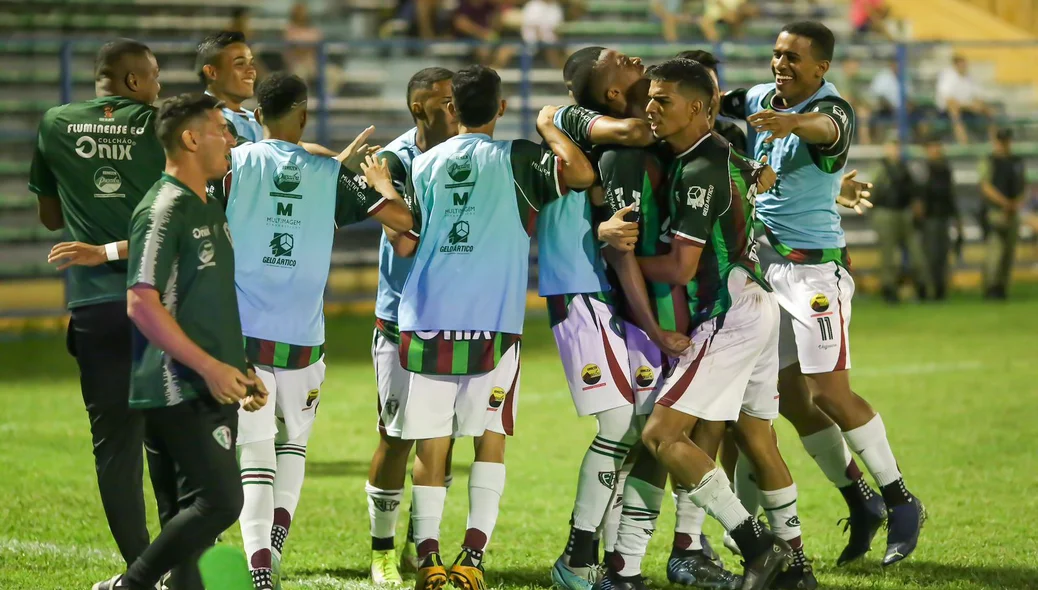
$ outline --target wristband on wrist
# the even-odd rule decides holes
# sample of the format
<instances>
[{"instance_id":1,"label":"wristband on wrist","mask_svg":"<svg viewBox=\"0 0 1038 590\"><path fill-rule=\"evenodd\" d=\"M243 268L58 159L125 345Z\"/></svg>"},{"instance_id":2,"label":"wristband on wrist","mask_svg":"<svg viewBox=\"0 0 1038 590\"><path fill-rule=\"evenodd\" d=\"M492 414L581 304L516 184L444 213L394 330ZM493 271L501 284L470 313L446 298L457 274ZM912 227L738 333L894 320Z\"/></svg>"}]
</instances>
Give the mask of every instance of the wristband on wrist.
<instances>
[{"instance_id":1,"label":"wristband on wrist","mask_svg":"<svg viewBox=\"0 0 1038 590\"><path fill-rule=\"evenodd\" d=\"M114 261L119 260L118 243L116 242L111 242L104 245L106 256L108 261Z\"/></svg>"}]
</instances>

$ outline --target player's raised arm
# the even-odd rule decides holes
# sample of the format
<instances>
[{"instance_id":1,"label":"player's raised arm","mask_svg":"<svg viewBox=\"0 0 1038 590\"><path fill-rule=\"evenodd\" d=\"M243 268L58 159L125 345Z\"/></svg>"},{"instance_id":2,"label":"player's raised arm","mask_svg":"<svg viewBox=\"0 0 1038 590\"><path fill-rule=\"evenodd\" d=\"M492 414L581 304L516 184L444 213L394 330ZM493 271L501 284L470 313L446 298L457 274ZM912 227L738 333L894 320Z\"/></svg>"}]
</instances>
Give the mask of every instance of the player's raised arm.
<instances>
[{"instance_id":1,"label":"player's raised arm","mask_svg":"<svg viewBox=\"0 0 1038 590\"><path fill-rule=\"evenodd\" d=\"M413 226L413 219L401 196L396 189L386 159L369 155L361 166L365 178L369 186L380 194L385 200L384 204L373 211L371 215L386 227L397 233L410 231Z\"/></svg>"},{"instance_id":2,"label":"player's raised arm","mask_svg":"<svg viewBox=\"0 0 1038 590\"><path fill-rule=\"evenodd\" d=\"M650 146L654 141L649 125L645 120L638 118L615 118L578 105L569 105L558 109L553 118L555 125L572 138L582 149L587 150L594 145L620 145L634 147Z\"/></svg>"},{"instance_id":3,"label":"player's raised arm","mask_svg":"<svg viewBox=\"0 0 1038 590\"><path fill-rule=\"evenodd\" d=\"M560 165L559 174L565 186L574 189L584 189L592 185L595 179L595 173L590 163L580 148L563 132L554 125L554 118L557 107L547 106L538 114L537 125L538 131L556 156Z\"/></svg>"}]
</instances>

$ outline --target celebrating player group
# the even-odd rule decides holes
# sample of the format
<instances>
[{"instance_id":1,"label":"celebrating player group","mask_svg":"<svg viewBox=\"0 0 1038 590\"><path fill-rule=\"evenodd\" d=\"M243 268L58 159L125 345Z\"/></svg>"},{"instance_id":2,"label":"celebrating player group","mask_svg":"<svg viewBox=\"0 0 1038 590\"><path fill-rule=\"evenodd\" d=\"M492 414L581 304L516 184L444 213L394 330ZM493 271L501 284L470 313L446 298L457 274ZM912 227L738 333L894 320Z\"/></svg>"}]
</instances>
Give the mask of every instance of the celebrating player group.
<instances>
[{"instance_id":1,"label":"celebrating player group","mask_svg":"<svg viewBox=\"0 0 1038 590\"><path fill-rule=\"evenodd\" d=\"M677 517L666 577L676 584L701 588L816 588L797 513L798 489L778 447L771 422L781 414L793 424L809 454L847 502L849 538L838 565L862 558L886 522L885 566L907 558L915 548L927 513L903 481L880 415L850 387L850 324L854 284L837 206L867 207L868 186L844 171L855 126L854 111L826 78L834 53L834 35L818 22L797 22L781 29L770 64L775 79L746 90L720 91L714 55L691 50L651 67L608 47L586 47L570 55L561 74L575 104L543 107L535 124L543 142L494 140L496 123L508 108L497 72L482 66L422 69L408 83L406 101L416 126L384 147L368 145L369 127L342 153L301 141L307 122L308 88L299 77L275 72L257 85L253 55L241 33L212 34L199 45L196 69L206 93L170 98L157 110L158 68L148 47L126 39L106 44L97 58L98 98L49 110L41 126L29 187L39 195L41 220L67 225L75 241L55 245L50 260L73 267L85 308L100 301L107 282L125 298L134 341L126 360L126 405L143 415L141 432L164 528L151 544L108 504L98 455L102 499L128 568L93 589L201 589L197 557L238 520L255 590L279 589L281 562L303 483L307 448L325 379L323 298L336 228L372 217L383 225L372 354L377 380L377 443L365 488L371 528L371 578L377 585L403 585L401 570L416 573L415 590L484 590L484 553L492 537L506 480L505 447L517 423L530 242L537 236L540 287L577 415L595 417L598 429L579 466L569 535L555 564L545 564L545 577L561 590L645 589L641 567L670 478ZM452 447L466 436L474 440L466 531L459 554L446 565L438 533L451 478ZM729 572L701 531L707 514L727 530L722 544L743 557L744 571ZM394 541L412 446L415 450L407 540L398 554ZM89 367L78 352L86 400ZM82 191L103 193L84 207ZM856 453L880 491L865 481ZM735 119L754 130L750 143ZM89 216L100 206L101 231ZM143 523L143 502L131 515ZM255 96L255 113L241 106Z\"/></svg>"}]
</instances>

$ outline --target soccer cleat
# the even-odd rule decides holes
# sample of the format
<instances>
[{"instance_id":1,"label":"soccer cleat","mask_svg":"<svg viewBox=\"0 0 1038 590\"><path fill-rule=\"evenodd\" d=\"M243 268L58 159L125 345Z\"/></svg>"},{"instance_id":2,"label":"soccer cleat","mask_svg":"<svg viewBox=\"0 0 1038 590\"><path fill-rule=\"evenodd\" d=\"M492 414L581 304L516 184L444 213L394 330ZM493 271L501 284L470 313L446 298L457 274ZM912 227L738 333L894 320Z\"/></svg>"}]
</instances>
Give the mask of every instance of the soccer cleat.
<instances>
[{"instance_id":1,"label":"soccer cleat","mask_svg":"<svg viewBox=\"0 0 1038 590\"><path fill-rule=\"evenodd\" d=\"M413 539L409 539L405 544L400 557L399 571L403 573L416 573L419 568L419 561L417 555L417 550L416 545Z\"/></svg>"},{"instance_id":2,"label":"soccer cleat","mask_svg":"<svg viewBox=\"0 0 1038 590\"><path fill-rule=\"evenodd\" d=\"M562 590L591 590L597 578L599 572L599 568L594 566L583 568L575 568L571 569L565 562L564 557L559 557L553 565L551 573L551 578L554 586Z\"/></svg>"},{"instance_id":3,"label":"soccer cleat","mask_svg":"<svg viewBox=\"0 0 1038 590\"><path fill-rule=\"evenodd\" d=\"M108 580L96 583L92 586L92 590L122 590L130 588L124 581L121 573Z\"/></svg>"},{"instance_id":4,"label":"soccer cleat","mask_svg":"<svg viewBox=\"0 0 1038 590\"><path fill-rule=\"evenodd\" d=\"M862 557L870 550L872 541L886 519L885 506L882 497L874 493L870 493L864 503L852 508L849 517L840 521L845 523L844 532L850 529L850 535L846 546L837 560L837 565L842 566L852 562Z\"/></svg>"},{"instance_id":5,"label":"soccer cleat","mask_svg":"<svg viewBox=\"0 0 1038 590\"><path fill-rule=\"evenodd\" d=\"M764 530L761 534L761 538L766 542L770 541L770 546L759 554L747 560L744 572L742 590L767 590L793 551L787 543L778 538L768 530Z\"/></svg>"},{"instance_id":6,"label":"soccer cleat","mask_svg":"<svg viewBox=\"0 0 1038 590\"><path fill-rule=\"evenodd\" d=\"M814 590L819 586L813 573L813 569L802 548L794 551L790 558L788 567L777 575L771 587L774 590Z\"/></svg>"},{"instance_id":7,"label":"soccer cleat","mask_svg":"<svg viewBox=\"0 0 1038 590\"><path fill-rule=\"evenodd\" d=\"M281 577L281 554L277 551L272 551L271 556L271 576L273 584L273 590L282 590Z\"/></svg>"},{"instance_id":8,"label":"soccer cleat","mask_svg":"<svg viewBox=\"0 0 1038 590\"><path fill-rule=\"evenodd\" d=\"M719 568L723 568L723 562L719 554L714 549L710 543L706 535L701 533L700 536L700 541L703 554Z\"/></svg>"},{"instance_id":9,"label":"soccer cleat","mask_svg":"<svg viewBox=\"0 0 1038 590\"><path fill-rule=\"evenodd\" d=\"M445 587L448 582L447 572L443 565L441 558L437 553L431 553L421 562L416 575L415 590L439 590Z\"/></svg>"},{"instance_id":10,"label":"soccer cleat","mask_svg":"<svg viewBox=\"0 0 1038 590\"><path fill-rule=\"evenodd\" d=\"M698 588L711 588L735 590L740 588L742 582L741 578L719 567L706 555L705 551L692 551L681 554L672 551L667 566L667 578L671 583Z\"/></svg>"},{"instance_id":11,"label":"soccer cleat","mask_svg":"<svg viewBox=\"0 0 1038 590\"><path fill-rule=\"evenodd\" d=\"M623 577L608 569L604 573L594 585L594 590L649 590L644 577L640 575L637 576Z\"/></svg>"},{"instance_id":12,"label":"soccer cleat","mask_svg":"<svg viewBox=\"0 0 1038 590\"><path fill-rule=\"evenodd\" d=\"M370 569L372 583L375 585L403 585L403 581L397 566L396 554L394 549L386 550L373 550L372 553Z\"/></svg>"},{"instance_id":13,"label":"soccer cleat","mask_svg":"<svg viewBox=\"0 0 1038 590\"><path fill-rule=\"evenodd\" d=\"M882 566L888 566L896 563L908 557L916 548L921 530L927 518L926 510L921 501L914 496L910 496L910 502L887 509L887 520L888 532L886 553L882 561Z\"/></svg>"},{"instance_id":14,"label":"soccer cleat","mask_svg":"<svg viewBox=\"0 0 1038 590\"><path fill-rule=\"evenodd\" d=\"M484 578L484 571L481 565L476 565L467 551L463 550L458 556L448 571L448 577L450 585L458 590L486 590Z\"/></svg>"}]
</instances>

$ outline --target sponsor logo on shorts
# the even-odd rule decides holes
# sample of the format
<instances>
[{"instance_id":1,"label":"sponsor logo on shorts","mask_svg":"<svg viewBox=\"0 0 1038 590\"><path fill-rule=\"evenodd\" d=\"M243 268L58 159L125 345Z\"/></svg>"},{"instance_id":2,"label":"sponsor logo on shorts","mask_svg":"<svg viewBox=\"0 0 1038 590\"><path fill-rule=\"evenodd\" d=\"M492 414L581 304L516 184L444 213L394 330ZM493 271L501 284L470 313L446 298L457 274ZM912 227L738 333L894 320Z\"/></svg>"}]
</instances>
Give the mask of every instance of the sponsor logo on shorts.
<instances>
[{"instance_id":1,"label":"sponsor logo on shorts","mask_svg":"<svg viewBox=\"0 0 1038 590\"><path fill-rule=\"evenodd\" d=\"M308 392L306 402L306 406L302 409L305 411L313 408L315 403L319 397L319 389L313 389Z\"/></svg>"},{"instance_id":2,"label":"sponsor logo on shorts","mask_svg":"<svg viewBox=\"0 0 1038 590\"><path fill-rule=\"evenodd\" d=\"M810 305L813 310L817 312L823 312L829 310L830 302L826 294L818 293L811 298Z\"/></svg>"},{"instance_id":3,"label":"sponsor logo on shorts","mask_svg":"<svg viewBox=\"0 0 1038 590\"><path fill-rule=\"evenodd\" d=\"M230 450L231 448L232 436L230 428L222 424L213 431L213 436L217 443L226 450Z\"/></svg>"},{"instance_id":4,"label":"sponsor logo on shorts","mask_svg":"<svg viewBox=\"0 0 1038 590\"><path fill-rule=\"evenodd\" d=\"M395 399L391 399L387 401L384 412L387 416L391 418L396 415L399 408L399 402Z\"/></svg>"},{"instance_id":5,"label":"sponsor logo on shorts","mask_svg":"<svg viewBox=\"0 0 1038 590\"><path fill-rule=\"evenodd\" d=\"M597 364L592 363L584 366L581 372L581 379L587 385L583 389L585 391L606 385L604 383L600 383L602 376L601 370Z\"/></svg>"},{"instance_id":6,"label":"sponsor logo on shorts","mask_svg":"<svg viewBox=\"0 0 1038 590\"><path fill-rule=\"evenodd\" d=\"M601 471L598 475L598 479L601 484L605 487L611 490L614 489L616 481L617 474L613 471Z\"/></svg>"},{"instance_id":7,"label":"sponsor logo on shorts","mask_svg":"<svg viewBox=\"0 0 1038 590\"><path fill-rule=\"evenodd\" d=\"M489 403L490 408L495 410L499 408L505 400L506 394L505 390L500 387L493 388L490 396Z\"/></svg>"},{"instance_id":8,"label":"sponsor logo on shorts","mask_svg":"<svg viewBox=\"0 0 1038 590\"><path fill-rule=\"evenodd\" d=\"M636 384L639 386L639 390L641 391L650 389L655 379L654 371L650 367L642 365L636 370L635 377Z\"/></svg>"}]
</instances>

